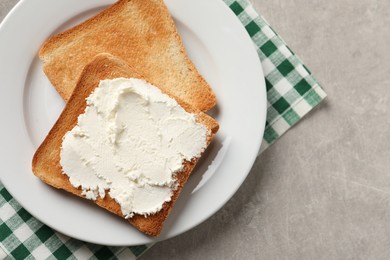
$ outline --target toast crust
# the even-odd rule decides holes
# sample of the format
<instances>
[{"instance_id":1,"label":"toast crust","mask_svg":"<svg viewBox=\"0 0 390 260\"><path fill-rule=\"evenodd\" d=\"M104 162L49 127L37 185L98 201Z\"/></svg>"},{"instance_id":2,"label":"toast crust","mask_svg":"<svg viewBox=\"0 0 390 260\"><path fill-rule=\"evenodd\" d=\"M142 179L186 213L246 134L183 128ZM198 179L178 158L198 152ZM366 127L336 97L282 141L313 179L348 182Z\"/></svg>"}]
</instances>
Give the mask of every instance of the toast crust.
<instances>
[{"instance_id":1,"label":"toast crust","mask_svg":"<svg viewBox=\"0 0 390 260\"><path fill-rule=\"evenodd\" d=\"M67 101L70 97L85 65L89 63L96 54L103 53L109 53L122 59L137 71L141 72L153 85L159 86L164 92L178 97L184 101L202 111L206 111L216 105L216 98L214 92L189 59L167 8L162 0L120 0L114 4L93 17L78 25L63 32L53 36L44 43L39 52L39 57L44 63L43 70L60 95Z\"/></svg>"},{"instance_id":2,"label":"toast crust","mask_svg":"<svg viewBox=\"0 0 390 260\"><path fill-rule=\"evenodd\" d=\"M84 113L86 106L85 100L98 85L101 79L112 79L121 77L130 78L139 78L147 80L130 67L123 61L109 54L98 54L84 69L77 85L74 91L59 118L41 145L40 145L33 158L32 165L33 173L43 181L48 184L58 189L62 189L83 198L85 197L81 194L81 190L72 186L67 176L62 173L62 168L60 164L60 153L63 136L77 124L77 119L78 115ZM184 185L199 159L195 158L190 161L185 161L184 166L182 171L176 174L178 188L173 193L171 201L164 203L162 210L154 214L147 217L137 214L127 220L133 225L142 232L152 236L157 236L162 231L163 223L169 214ZM206 126L210 131L207 142L207 147L218 130L219 126L216 121L204 113L180 100L176 101L188 112L193 113L197 116L197 121ZM104 199L98 198L95 203L113 213L123 217L120 206L107 194Z\"/></svg>"}]
</instances>

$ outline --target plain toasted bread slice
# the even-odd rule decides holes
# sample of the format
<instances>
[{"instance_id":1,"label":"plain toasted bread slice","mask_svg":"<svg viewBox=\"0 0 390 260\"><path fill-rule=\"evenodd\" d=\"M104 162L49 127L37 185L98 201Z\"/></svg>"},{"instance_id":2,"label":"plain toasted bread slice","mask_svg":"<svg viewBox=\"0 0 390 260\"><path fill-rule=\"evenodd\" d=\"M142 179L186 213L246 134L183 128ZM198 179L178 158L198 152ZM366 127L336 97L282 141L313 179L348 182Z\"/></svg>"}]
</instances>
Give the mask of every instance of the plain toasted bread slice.
<instances>
[{"instance_id":1,"label":"plain toasted bread slice","mask_svg":"<svg viewBox=\"0 0 390 260\"><path fill-rule=\"evenodd\" d=\"M164 92L180 98L185 102L202 111L207 111L216 104L216 99L213 91L188 58L171 16L162 0L121 0L102 11L95 16L76 26L52 37L47 40L40 49L39 56L44 63L43 69L46 75L62 97L67 101L71 94L85 65L91 61L94 56L100 53L109 53L122 59L147 78L153 84L160 87Z\"/></svg>"},{"instance_id":2,"label":"plain toasted bread slice","mask_svg":"<svg viewBox=\"0 0 390 260\"><path fill-rule=\"evenodd\" d=\"M59 118L43 142L35 153L32 164L33 173L43 181L53 187L67 191L81 197L81 190L73 187L69 181L68 177L62 173L62 168L60 164L60 152L63 136L77 124L78 115L84 113L86 106L86 99L90 94L98 85L100 80L117 78L121 77L128 78L141 78L147 80L132 69L126 63L111 55L107 54L101 54L96 56L94 60L85 67L82 73L79 81L74 91ZM155 236L159 234L166 219L190 174L194 168L199 158L195 158L190 161L183 162L184 167L182 171L176 174L178 189L174 191L171 201L164 204L162 210L155 214L145 217L142 215L135 215L128 221L141 231L149 235ZM176 101L188 112L195 114L198 121L207 127L210 131L207 142L208 146L219 127L218 123L209 116L185 103L179 100ZM100 206L122 217L120 206L107 194L104 199L99 198L94 202Z\"/></svg>"}]
</instances>

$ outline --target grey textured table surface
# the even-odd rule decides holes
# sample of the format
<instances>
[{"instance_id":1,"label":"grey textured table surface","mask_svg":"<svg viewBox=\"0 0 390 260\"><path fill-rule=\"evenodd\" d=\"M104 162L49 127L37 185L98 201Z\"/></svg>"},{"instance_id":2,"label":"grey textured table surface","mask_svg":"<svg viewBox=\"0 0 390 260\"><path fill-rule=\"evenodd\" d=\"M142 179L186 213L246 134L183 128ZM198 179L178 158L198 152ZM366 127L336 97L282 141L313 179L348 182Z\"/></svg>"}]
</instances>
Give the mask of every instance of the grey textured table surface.
<instances>
[{"instance_id":1,"label":"grey textured table surface","mask_svg":"<svg viewBox=\"0 0 390 260\"><path fill-rule=\"evenodd\" d=\"M214 216L189 232L156 245L141 258L146 259L333 259L390 259L390 253L390 90L390 0L332 0L328 1L282 0L253 0L255 7L303 60L322 84L328 94L327 100L259 157L247 179L232 199ZM0 0L0 20L4 17L17 0Z\"/></svg>"}]
</instances>

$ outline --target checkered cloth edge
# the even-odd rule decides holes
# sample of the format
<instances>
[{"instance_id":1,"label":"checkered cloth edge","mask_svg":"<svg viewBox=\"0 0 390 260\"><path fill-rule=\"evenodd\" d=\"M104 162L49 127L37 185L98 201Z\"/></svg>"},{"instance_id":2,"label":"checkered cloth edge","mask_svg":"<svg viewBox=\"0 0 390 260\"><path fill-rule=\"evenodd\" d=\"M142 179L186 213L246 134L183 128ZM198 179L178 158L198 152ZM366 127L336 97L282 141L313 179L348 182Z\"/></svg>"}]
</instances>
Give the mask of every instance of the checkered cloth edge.
<instances>
[{"instance_id":1,"label":"checkered cloth edge","mask_svg":"<svg viewBox=\"0 0 390 260\"><path fill-rule=\"evenodd\" d=\"M8 192L0 182L0 244L1 248L4 252L3 258L0 251L0 259L114 259L123 251L124 247L109 247L91 244L70 238L54 231L31 216ZM146 245L127 247L134 259L145 251L147 247Z\"/></svg>"},{"instance_id":2,"label":"checkered cloth edge","mask_svg":"<svg viewBox=\"0 0 390 260\"><path fill-rule=\"evenodd\" d=\"M267 96L267 121L261 151L263 151L324 99L326 95L316 80L298 57L292 52L281 38L269 25L264 18L258 14L248 0L223 0L236 15L245 27L253 41L262 64L266 80ZM146 245L126 247L111 247L91 244L70 238L52 230L34 218L16 202L0 182L0 259L116 259L120 258L127 259L136 259L153 245Z\"/></svg>"},{"instance_id":3,"label":"checkered cloth edge","mask_svg":"<svg viewBox=\"0 0 390 260\"><path fill-rule=\"evenodd\" d=\"M265 19L256 12L251 4L246 0L223 0L236 15L245 27L253 41L262 64L265 77L267 93L267 115L266 126L263 141L260 152L263 151L323 100L327 96L317 81L303 63L286 44L280 36L273 30Z\"/></svg>"}]
</instances>

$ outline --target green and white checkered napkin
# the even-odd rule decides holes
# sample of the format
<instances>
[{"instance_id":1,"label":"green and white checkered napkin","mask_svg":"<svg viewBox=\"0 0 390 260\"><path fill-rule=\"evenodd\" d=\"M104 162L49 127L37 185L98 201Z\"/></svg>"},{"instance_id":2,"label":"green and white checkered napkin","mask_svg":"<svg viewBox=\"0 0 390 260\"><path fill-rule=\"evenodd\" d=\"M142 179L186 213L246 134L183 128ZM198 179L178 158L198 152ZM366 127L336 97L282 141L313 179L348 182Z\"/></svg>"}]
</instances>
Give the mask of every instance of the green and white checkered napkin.
<instances>
[{"instance_id":1,"label":"green and white checkered napkin","mask_svg":"<svg viewBox=\"0 0 390 260\"><path fill-rule=\"evenodd\" d=\"M237 16L248 32L257 48L258 55L262 63L266 81L268 103L266 127L261 152L274 142L284 133L324 99L326 95L310 72L269 25L253 8L247 0L223 0ZM91 244L76 240L57 233L34 218L17 203L0 182L0 259L6 258L13 259L44 259L48 258L57 259L108 259L112 258L135 259L148 249L152 245L146 245L127 247L110 247Z\"/></svg>"}]
</instances>

